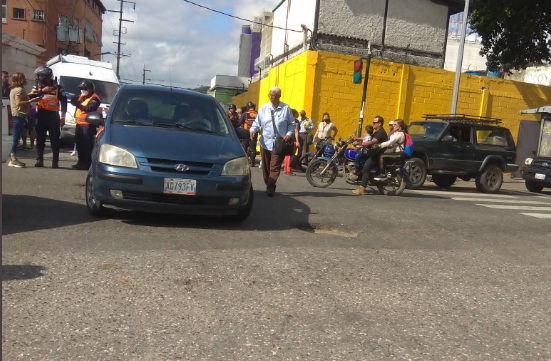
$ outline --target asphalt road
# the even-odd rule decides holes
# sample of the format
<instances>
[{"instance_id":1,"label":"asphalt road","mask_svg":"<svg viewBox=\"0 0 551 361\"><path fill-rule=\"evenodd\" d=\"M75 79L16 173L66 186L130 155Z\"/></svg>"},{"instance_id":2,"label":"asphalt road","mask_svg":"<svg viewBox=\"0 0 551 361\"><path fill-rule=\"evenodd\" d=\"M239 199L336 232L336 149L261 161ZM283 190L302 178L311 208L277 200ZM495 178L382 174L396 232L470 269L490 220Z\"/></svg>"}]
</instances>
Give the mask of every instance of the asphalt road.
<instances>
[{"instance_id":1,"label":"asphalt road","mask_svg":"<svg viewBox=\"0 0 551 361\"><path fill-rule=\"evenodd\" d=\"M351 195L352 187L339 179L331 188L313 189L302 176L281 176L275 198L266 198L258 168L254 169L255 203L252 216L240 226L220 220L115 212L110 220L88 217L84 203L85 172L68 169L75 159L64 152L59 170L34 168L16 169L2 165L2 348L4 360L434 360L551 360L551 192L538 195L526 193L522 184L507 182L498 196L477 193L473 183L460 182L447 193L428 184L420 191L405 191L402 197ZM21 152L20 158L33 158L30 152Z\"/></svg>"}]
</instances>

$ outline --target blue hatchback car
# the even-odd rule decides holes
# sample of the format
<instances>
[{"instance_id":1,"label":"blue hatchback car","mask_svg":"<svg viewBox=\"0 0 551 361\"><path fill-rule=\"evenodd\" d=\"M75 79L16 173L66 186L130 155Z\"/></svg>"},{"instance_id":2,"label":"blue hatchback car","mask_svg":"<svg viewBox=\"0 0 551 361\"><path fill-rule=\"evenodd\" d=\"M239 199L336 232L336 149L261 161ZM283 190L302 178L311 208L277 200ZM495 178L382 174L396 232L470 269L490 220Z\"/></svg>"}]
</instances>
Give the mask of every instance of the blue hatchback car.
<instances>
[{"instance_id":1,"label":"blue hatchback car","mask_svg":"<svg viewBox=\"0 0 551 361\"><path fill-rule=\"evenodd\" d=\"M98 134L92 156L92 165L87 176L86 187L86 202L89 213L95 216L105 215L105 206L133 210L198 215L222 215L237 221L244 221L252 211L253 193L250 170L246 155L238 139L249 137L248 130L233 128L226 113L217 100L210 96L190 91L165 87L134 85L124 85L118 92L105 119L97 112L87 114L87 120L90 124L103 125L104 129Z\"/></svg>"}]
</instances>

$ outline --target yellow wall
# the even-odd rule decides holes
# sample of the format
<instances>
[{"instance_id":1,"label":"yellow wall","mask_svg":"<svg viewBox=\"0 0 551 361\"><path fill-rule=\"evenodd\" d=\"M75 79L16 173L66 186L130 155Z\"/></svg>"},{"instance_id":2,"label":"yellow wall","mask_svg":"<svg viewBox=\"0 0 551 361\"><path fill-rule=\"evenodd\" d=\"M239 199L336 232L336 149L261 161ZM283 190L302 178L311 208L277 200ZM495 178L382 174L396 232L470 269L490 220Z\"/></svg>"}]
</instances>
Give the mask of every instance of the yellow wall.
<instances>
[{"instance_id":1,"label":"yellow wall","mask_svg":"<svg viewBox=\"0 0 551 361\"><path fill-rule=\"evenodd\" d=\"M305 109L314 121L318 124L323 112L329 112L333 121L339 130L339 136L346 137L357 130L360 111L363 84L353 84L353 63L357 57L325 52L308 51L270 70L268 77L250 85L249 92L232 98L235 104L241 106L251 99L257 104L268 102L267 95L270 87L276 85L282 89L282 100L298 110ZM364 125L371 123L374 116L380 115L385 118L385 127L388 131L388 120L401 118L408 122L420 119L423 114L431 113L448 114L450 110L454 78L455 73L439 69L425 68L376 60L372 60L370 70L364 117ZM479 115L503 119L502 125L510 129L516 141L520 119L537 119L532 115L521 115L520 110L551 104L551 87L494 78L462 74L457 109L457 114Z\"/></svg>"}]
</instances>

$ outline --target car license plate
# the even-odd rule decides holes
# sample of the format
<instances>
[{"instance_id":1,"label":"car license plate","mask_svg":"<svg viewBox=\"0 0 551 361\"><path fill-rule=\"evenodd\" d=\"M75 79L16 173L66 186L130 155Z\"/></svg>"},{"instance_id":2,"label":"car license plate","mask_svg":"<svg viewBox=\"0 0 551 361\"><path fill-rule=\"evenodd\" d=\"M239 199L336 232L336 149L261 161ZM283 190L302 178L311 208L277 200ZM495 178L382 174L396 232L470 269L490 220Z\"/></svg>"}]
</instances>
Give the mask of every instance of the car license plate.
<instances>
[{"instance_id":1,"label":"car license plate","mask_svg":"<svg viewBox=\"0 0 551 361\"><path fill-rule=\"evenodd\" d=\"M540 180L545 180L545 174L541 174L537 173L536 172L535 179Z\"/></svg>"},{"instance_id":2,"label":"car license plate","mask_svg":"<svg viewBox=\"0 0 551 361\"><path fill-rule=\"evenodd\" d=\"M171 178L164 178L164 188L163 192L167 194L196 195L196 180L185 179Z\"/></svg>"}]
</instances>

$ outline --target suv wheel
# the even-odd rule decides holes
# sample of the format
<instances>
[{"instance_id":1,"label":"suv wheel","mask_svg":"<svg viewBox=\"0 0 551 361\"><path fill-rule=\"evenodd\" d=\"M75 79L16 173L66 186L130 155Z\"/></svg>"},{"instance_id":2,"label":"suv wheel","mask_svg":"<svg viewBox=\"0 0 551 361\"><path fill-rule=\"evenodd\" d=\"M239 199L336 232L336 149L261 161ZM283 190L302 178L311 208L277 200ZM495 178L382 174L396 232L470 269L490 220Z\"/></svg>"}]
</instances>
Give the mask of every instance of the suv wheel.
<instances>
[{"instance_id":1,"label":"suv wheel","mask_svg":"<svg viewBox=\"0 0 551 361\"><path fill-rule=\"evenodd\" d=\"M535 192L538 193L542 191L544 187L534 182L526 180L525 183L526 189L531 192Z\"/></svg>"},{"instance_id":2,"label":"suv wheel","mask_svg":"<svg viewBox=\"0 0 551 361\"><path fill-rule=\"evenodd\" d=\"M407 189L417 189L423 186L427 175L427 171L426 167L424 163L421 159L417 158L412 158L406 162L410 164L408 171Z\"/></svg>"},{"instance_id":3,"label":"suv wheel","mask_svg":"<svg viewBox=\"0 0 551 361\"><path fill-rule=\"evenodd\" d=\"M500 189L503 182L503 174L500 168L496 165L490 165L477 175L475 182L477 190L484 193L497 193Z\"/></svg>"},{"instance_id":4,"label":"suv wheel","mask_svg":"<svg viewBox=\"0 0 551 361\"><path fill-rule=\"evenodd\" d=\"M440 174L433 174L432 176L432 180L438 187L446 189L450 188L456 181L457 180L457 176L452 175Z\"/></svg>"}]
</instances>

